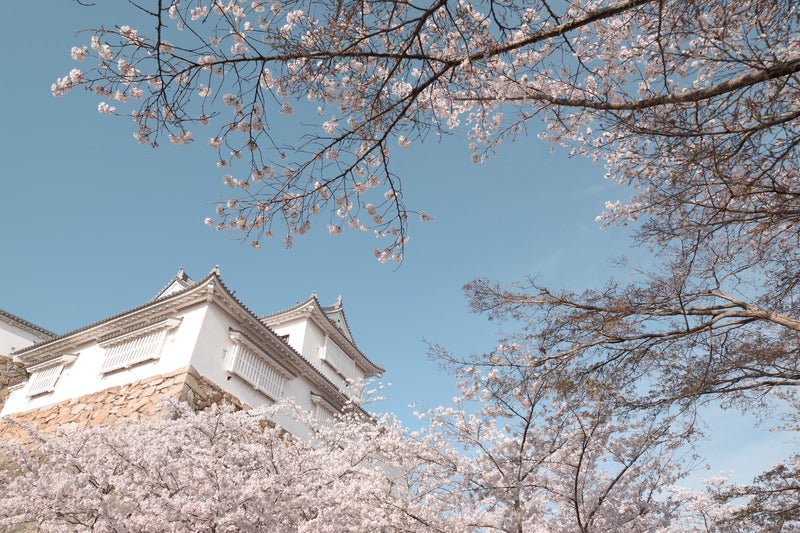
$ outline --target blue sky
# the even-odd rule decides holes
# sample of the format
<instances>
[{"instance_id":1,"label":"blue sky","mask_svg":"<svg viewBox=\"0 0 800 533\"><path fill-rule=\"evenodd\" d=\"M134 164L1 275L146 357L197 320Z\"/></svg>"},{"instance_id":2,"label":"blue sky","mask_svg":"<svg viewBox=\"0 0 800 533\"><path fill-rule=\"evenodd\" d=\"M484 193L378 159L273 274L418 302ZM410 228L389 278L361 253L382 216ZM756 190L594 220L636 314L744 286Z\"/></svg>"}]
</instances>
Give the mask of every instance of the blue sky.
<instances>
[{"instance_id":1,"label":"blue sky","mask_svg":"<svg viewBox=\"0 0 800 533\"><path fill-rule=\"evenodd\" d=\"M603 168L581 159L572 159L531 135L501 147L500 156L481 165L472 164L463 134L394 154L395 171L402 177L407 206L434 214L434 223L412 223L405 261L400 267L379 264L373 257L374 237L349 232L330 238L321 218L312 234L297 238L294 250L286 252L279 238L255 250L229 232L216 232L202 223L226 195L214 153L200 141L191 146L165 146L156 150L135 144L132 121L99 115L95 97L77 92L58 99L51 96L50 85L74 66L68 50L89 40L73 33L83 27L131 23L129 3L105 2L89 8L64 0L50 4L46 18L24 3L7 4L0 25L6 52L1 55L0 108L4 127L0 131L0 153L5 161L0 187L0 256L0 307L55 332L64 332L148 301L181 267L197 279L219 264L223 280L257 315L285 308L316 291L323 305L332 303L342 293L348 319L360 348L388 370L384 381L392 383L382 408L411 421L406 404L438 405L454 396L452 380L427 359L425 341L441 344L457 353L485 352L495 344L497 325L469 312L461 286L477 276L509 282L537 272L547 284L577 288L595 286L611 275L610 259L631 252L624 229L601 230L594 220L605 202L624 193L602 179ZM212 135L196 132L198 140Z\"/></svg>"}]
</instances>

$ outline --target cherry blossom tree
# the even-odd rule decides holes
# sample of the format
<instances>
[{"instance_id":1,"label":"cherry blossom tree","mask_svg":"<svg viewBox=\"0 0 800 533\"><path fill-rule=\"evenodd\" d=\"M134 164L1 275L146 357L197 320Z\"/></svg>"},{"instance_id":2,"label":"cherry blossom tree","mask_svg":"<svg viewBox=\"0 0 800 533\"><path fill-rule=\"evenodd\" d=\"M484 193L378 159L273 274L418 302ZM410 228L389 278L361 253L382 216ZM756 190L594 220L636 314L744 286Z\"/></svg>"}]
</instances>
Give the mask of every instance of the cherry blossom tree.
<instances>
[{"instance_id":1,"label":"cherry blossom tree","mask_svg":"<svg viewBox=\"0 0 800 533\"><path fill-rule=\"evenodd\" d=\"M674 427L675 443L690 442L702 436L702 424L698 425L698 414L708 405L742 409L770 423L775 412L797 413L796 394L800 370L795 282L780 282L790 265L752 258L761 248L760 244L748 251L742 241L732 248L733 236L727 233L703 244L679 239L658 250L665 262L624 284L609 282L604 288L583 291L553 290L533 279L506 288L487 280L476 280L467 286L473 307L496 319L521 324L503 343L525 347L523 360L515 362L538 374L563 402L580 402L587 395L613 412L615 420L649 418ZM775 531L800 525L795 506L797 491L797 456L792 456L759 476L751 485L710 485L714 504L730 503L730 515L715 514L716 530L752 531L773 527ZM510 363L494 354L459 361L487 371L506 371ZM750 499L741 509L734 507L744 499ZM797 436L797 423L788 428ZM785 249L787 256L796 251Z\"/></svg>"},{"instance_id":2,"label":"cherry blossom tree","mask_svg":"<svg viewBox=\"0 0 800 533\"><path fill-rule=\"evenodd\" d=\"M668 531L675 520L689 513L682 499L676 498L672 486L696 466L692 455L676 444L684 435L675 434L675 425L656 416L617 417L604 402L596 401L589 392L565 401L529 363L529 356L519 344L499 345L492 355L493 367L465 367L440 347L435 352L458 375L461 394L453 407L440 407L419 415L430 423L430 430L445 442L456 443L471 460L453 464L452 478L464 480L461 486L453 488L455 499L486 511L490 529L512 532Z\"/></svg>"},{"instance_id":3,"label":"cherry blossom tree","mask_svg":"<svg viewBox=\"0 0 800 533\"><path fill-rule=\"evenodd\" d=\"M195 414L184 405L174 405L169 419L133 422L122 427L100 427L55 435L32 432L40 447L5 447L10 460L0 476L0 525L12 528L33 525L45 531L436 531L524 531L563 532L667 530L686 505L673 497L668 485L683 476L685 460L671 450L668 424L657 427L645 419L619 426L602 406L587 402L580 406L555 403L532 374L520 382L507 380L521 376L464 372L460 386L463 394L452 408L435 408L422 415L430 424L420 432L405 431L390 417L370 419L357 409L340 417L333 425L322 425L287 402L267 408L235 412L221 408ZM308 439L296 438L271 422L274 416L293 416L313 430ZM502 351L516 357L513 346ZM467 407L478 401L478 411Z\"/></svg>"},{"instance_id":4,"label":"cherry blossom tree","mask_svg":"<svg viewBox=\"0 0 800 533\"><path fill-rule=\"evenodd\" d=\"M191 143L205 125L231 197L206 223L246 233L256 246L276 231L289 244L322 215L332 235L349 228L374 232L387 240L374 252L380 261L401 260L412 214L431 218L403 202L401 178L391 170L391 150L409 148L435 134L465 128L475 162L495 153L503 142L529 130L573 153L604 162L608 179L620 184L621 201L609 201L598 219L605 224L631 224L638 243L649 248L657 260L634 271L629 280L583 291L556 290L532 278L506 288L482 278L466 286L473 309L520 326L500 344L514 349L449 360L465 381L467 369L498 384L466 391L465 398L484 401L475 420L451 410L432 417L437 427L451 427L453 438L479 446L482 469L454 477L472 483L480 471L495 477L496 492L487 478L475 482L476 509L500 513L504 529L520 529L535 515L562 516L540 500L506 498L522 489L566 502L568 490L538 478L522 459L531 428L551 431L537 449L579 450L583 432L600 439L586 449L590 463L540 459L542 465L562 464L582 486L607 495L599 505L573 496L572 523L584 530L600 528L620 486L640 486L640 496L623 491L632 509L644 509L645 493L658 491L635 471L646 462L669 478L681 478L671 450L698 435L697 412L710 402L763 414L790 403L800 379L798 147L800 143L800 7L791 0L628 0L403 2L354 0L190 2L159 1L142 8L153 34L123 25L93 30L86 45L73 48L73 59L91 62L87 69L74 69L52 86L56 96L80 86L99 94L98 112L132 116L136 140L142 143ZM739 516L745 525L797 524L790 503L796 492L796 460L789 459L745 487L718 486L717 501L751 500ZM491 432L497 408L514 422L506 449L522 450L514 464L537 480L530 486L501 467L480 436ZM318 116L299 139L287 139L280 128L284 115ZM617 512L635 529L651 513ZM624 455L608 451L621 442L642 454ZM659 517L672 513L666 500L655 498ZM533 397L507 399L516 389ZM696 509L708 509L707 500L695 499Z\"/></svg>"},{"instance_id":5,"label":"cherry blossom tree","mask_svg":"<svg viewBox=\"0 0 800 533\"><path fill-rule=\"evenodd\" d=\"M790 457L757 476L752 483L736 484L721 480L709 487L708 494L712 502L728 507L730 511L719 516L715 520L722 530L771 531L792 531L797 529L800 523L800 454L793 453ZM784 423L779 429L796 431L800 430L800 401L795 390L781 393L790 407L784 413Z\"/></svg>"},{"instance_id":6,"label":"cherry blossom tree","mask_svg":"<svg viewBox=\"0 0 800 533\"><path fill-rule=\"evenodd\" d=\"M7 468L0 487L0 524L11 527L32 522L45 531L363 531L375 530L420 531L452 531L460 522L441 513L437 493L428 489L438 461L425 455L434 450L404 436L397 423L372 421L359 412L343 415L333 426L320 426L312 418L285 404L251 411L215 410L193 414L186 406L176 405L170 419L133 423L123 427L100 427L56 436L37 433L41 448L11 448L12 468ZM270 421L277 413L286 416L289 408L293 415L316 429L311 439L296 438Z\"/></svg>"},{"instance_id":7,"label":"cherry blossom tree","mask_svg":"<svg viewBox=\"0 0 800 533\"><path fill-rule=\"evenodd\" d=\"M327 217L330 234L350 227L388 238L376 254L381 261L402 258L411 209L403 203L401 180L390 168L390 151L457 128L468 130L474 160L480 161L505 140L529 129L556 143L571 146L574 153L605 160L608 179L639 188L631 201L609 203L603 219L612 223L647 218L643 232L656 240L670 238L676 232L704 235L731 222L744 233L770 227L764 238L788 239L782 228L797 213L791 180L796 172L798 39L797 7L790 0L732 0L709 6L708 2L675 0L482 2L316 1L276 1L160 0L140 5L152 34L126 25L91 30L89 43L72 49L74 60L91 62L86 70L75 68L52 86L58 97L76 86L92 90L100 97L99 113L132 116L137 141L156 145L164 139L179 145L193 141L207 125L206 141L218 153L223 182L234 190L208 225L246 232L255 246L277 231L290 246L295 236L308 231L316 214ZM288 139L280 119L296 109L319 116L300 139Z\"/></svg>"}]
</instances>

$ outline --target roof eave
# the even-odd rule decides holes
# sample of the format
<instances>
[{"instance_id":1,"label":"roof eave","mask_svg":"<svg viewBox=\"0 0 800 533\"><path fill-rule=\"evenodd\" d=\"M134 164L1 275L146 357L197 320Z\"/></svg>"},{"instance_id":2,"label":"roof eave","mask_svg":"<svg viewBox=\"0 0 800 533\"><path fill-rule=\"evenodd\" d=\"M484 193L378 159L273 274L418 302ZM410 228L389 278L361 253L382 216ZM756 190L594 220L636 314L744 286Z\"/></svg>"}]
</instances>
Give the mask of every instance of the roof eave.
<instances>
[{"instance_id":1,"label":"roof eave","mask_svg":"<svg viewBox=\"0 0 800 533\"><path fill-rule=\"evenodd\" d=\"M27 365L38 363L81 345L94 341L116 330L123 330L135 323L144 321L165 313L174 312L203 300L208 292L208 284L217 275L213 272L194 285L182 291L135 307L37 344L14 351L11 355Z\"/></svg>"},{"instance_id":2,"label":"roof eave","mask_svg":"<svg viewBox=\"0 0 800 533\"><path fill-rule=\"evenodd\" d=\"M49 337L57 337L55 333L50 331L9 312L0 309L0 320L1 320L27 332L38 336Z\"/></svg>"},{"instance_id":3,"label":"roof eave","mask_svg":"<svg viewBox=\"0 0 800 533\"><path fill-rule=\"evenodd\" d=\"M349 339L341 330L326 314L316 297L312 295L306 300L282 311L263 316L259 320L269 326L268 322L279 324L305 317L309 317L325 332L339 339L339 344L351 345L352 349L347 351L355 356L354 360L367 376L371 377L382 375L385 369L371 361L358 347L353 340Z\"/></svg>"}]
</instances>

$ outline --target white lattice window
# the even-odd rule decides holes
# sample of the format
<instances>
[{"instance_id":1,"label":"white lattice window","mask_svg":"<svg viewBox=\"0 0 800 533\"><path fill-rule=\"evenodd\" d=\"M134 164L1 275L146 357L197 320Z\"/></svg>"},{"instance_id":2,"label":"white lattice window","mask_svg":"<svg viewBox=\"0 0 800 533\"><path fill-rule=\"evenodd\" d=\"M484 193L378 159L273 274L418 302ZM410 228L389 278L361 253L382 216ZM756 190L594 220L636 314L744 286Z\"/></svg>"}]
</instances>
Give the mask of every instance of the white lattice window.
<instances>
[{"instance_id":1,"label":"white lattice window","mask_svg":"<svg viewBox=\"0 0 800 533\"><path fill-rule=\"evenodd\" d=\"M254 388L276 401L283 397L286 380L286 374L280 370L274 362L256 346L246 343L240 335L236 334L231 336L236 342L228 368L229 372L236 375L244 380Z\"/></svg>"},{"instance_id":2,"label":"white lattice window","mask_svg":"<svg viewBox=\"0 0 800 533\"><path fill-rule=\"evenodd\" d=\"M167 319L152 325L112 339L102 344L106 351L105 358L101 367L101 373L106 373L125 368L147 361L159 358L169 330L179 325L180 321L176 319Z\"/></svg>"},{"instance_id":3,"label":"white lattice window","mask_svg":"<svg viewBox=\"0 0 800 533\"><path fill-rule=\"evenodd\" d=\"M343 377L347 379L351 379L355 378L355 363L330 337L326 337L325 344L322 349L321 359L326 362Z\"/></svg>"},{"instance_id":4,"label":"white lattice window","mask_svg":"<svg viewBox=\"0 0 800 533\"><path fill-rule=\"evenodd\" d=\"M321 426L332 427L336 421L336 412L333 407L328 404L318 393L311 392L311 400L314 405L314 415L317 421Z\"/></svg>"},{"instance_id":5,"label":"white lattice window","mask_svg":"<svg viewBox=\"0 0 800 533\"><path fill-rule=\"evenodd\" d=\"M30 377L28 395L33 396L53 391L58 380L63 370L64 365L54 365L32 373Z\"/></svg>"},{"instance_id":6,"label":"white lattice window","mask_svg":"<svg viewBox=\"0 0 800 533\"><path fill-rule=\"evenodd\" d=\"M75 355L65 355L53 360L29 368L30 376L28 382L28 396L32 397L54 391L57 383L66 365L74 361L76 357Z\"/></svg>"},{"instance_id":7,"label":"white lattice window","mask_svg":"<svg viewBox=\"0 0 800 533\"><path fill-rule=\"evenodd\" d=\"M330 409L320 404L317 404L316 409L315 415L317 420L322 426L331 427L335 424L335 416L334 412Z\"/></svg>"}]
</instances>

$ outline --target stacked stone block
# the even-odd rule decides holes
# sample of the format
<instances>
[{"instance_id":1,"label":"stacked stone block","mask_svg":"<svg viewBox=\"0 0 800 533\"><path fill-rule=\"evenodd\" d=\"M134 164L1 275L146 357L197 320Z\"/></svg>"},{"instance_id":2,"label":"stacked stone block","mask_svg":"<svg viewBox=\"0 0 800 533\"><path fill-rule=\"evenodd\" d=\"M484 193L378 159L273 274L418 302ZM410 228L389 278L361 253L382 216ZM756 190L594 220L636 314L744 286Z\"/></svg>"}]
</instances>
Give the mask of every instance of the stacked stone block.
<instances>
[{"instance_id":1,"label":"stacked stone block","mask_svg":"<svg viewBox=\"0 0 800 533\"><path fill-rule=\"evenodd\" d=\"M198 374L193 368L188 367L178 371L133 382L30 411L11 415L0 420L0 440L9 443L27 441L29 436L26 427L49 432L78 430L99 425L115 425L139 419L160 417L166 414L164 402L168 400L184 401L198 411L214 405L231 404L239 408L243 407L237 399L223 391ZM7 373L11 382L15 371L11 370Z\"/></svg>"},{"instance_id":2,"label":"stacked stone block","mask_svg":"<svg viewBox=\"0 0 800 533\"><path fill-rule=\"evenodd\" d=\"M14 362L11 358L0 355L0 410L2 409L9 394L9 388L26 380L28 375L21 363Z\"/></svg>"}]
</instances>

